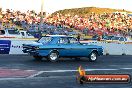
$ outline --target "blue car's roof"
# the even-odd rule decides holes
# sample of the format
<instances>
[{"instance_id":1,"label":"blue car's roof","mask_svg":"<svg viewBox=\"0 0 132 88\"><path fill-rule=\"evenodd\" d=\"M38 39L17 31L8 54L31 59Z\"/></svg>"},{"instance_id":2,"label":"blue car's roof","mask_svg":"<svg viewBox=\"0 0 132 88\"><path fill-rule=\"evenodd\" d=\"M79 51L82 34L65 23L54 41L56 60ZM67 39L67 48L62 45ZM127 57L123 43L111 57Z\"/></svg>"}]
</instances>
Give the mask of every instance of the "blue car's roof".
<instances>
[{"instance_id":1,"label":"blue car's roof","mask_svg":"<svg viewBox=\"0 0 132 88\"><path fill-rule=\"evenodd\" d=\"M73 36L61 35L47 35L45 36L42 37L71 37Z\"/></svg>"}]
</instances>

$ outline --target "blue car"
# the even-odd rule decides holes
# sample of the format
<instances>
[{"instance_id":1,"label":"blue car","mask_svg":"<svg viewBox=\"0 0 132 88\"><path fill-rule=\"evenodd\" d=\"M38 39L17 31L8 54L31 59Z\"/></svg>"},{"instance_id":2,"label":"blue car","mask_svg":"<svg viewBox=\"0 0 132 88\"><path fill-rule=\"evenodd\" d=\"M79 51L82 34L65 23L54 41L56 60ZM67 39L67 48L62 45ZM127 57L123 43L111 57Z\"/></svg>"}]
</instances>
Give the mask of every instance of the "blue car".
<instances>
[{"instance_id":1,"label":"blue car","mask_svg":"<svg viewBox=\"0 0 132 88\"><path fill-rule=\"evenodd\" d=\"M64 35L51 35L47 36L44 36L42 37L37 41L32 44L23 44L23 52L26 53L30 54L32 56L37 60L41 60L43 57L48 58L46 59L52 62L55 62L59 60L60 57L69 57L76 58L80 59L80 57L85 57L89 58L89 61L93 62L97 60L98 56L103 55L103 50L102 46L93 45L83 44L85 43L80 43L76 38Z\"/></svg>"}]
</instances>

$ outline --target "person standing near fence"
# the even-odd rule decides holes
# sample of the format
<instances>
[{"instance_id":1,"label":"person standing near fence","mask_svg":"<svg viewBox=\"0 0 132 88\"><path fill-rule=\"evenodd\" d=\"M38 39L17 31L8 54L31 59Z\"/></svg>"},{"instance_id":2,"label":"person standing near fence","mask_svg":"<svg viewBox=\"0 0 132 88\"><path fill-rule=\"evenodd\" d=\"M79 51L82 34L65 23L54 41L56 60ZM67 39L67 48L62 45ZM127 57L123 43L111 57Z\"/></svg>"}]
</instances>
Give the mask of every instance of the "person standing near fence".
<instances>
[{"instance_id":1,"label":"person standing near fence","mask_svg":"<svg viewBox=\"0 0 132 88\"><path fill-rule=\"evenodd\" d=\"M77 37L78 41L80 41L81 35L78 33Z\"/></svg>"}]
</instances>

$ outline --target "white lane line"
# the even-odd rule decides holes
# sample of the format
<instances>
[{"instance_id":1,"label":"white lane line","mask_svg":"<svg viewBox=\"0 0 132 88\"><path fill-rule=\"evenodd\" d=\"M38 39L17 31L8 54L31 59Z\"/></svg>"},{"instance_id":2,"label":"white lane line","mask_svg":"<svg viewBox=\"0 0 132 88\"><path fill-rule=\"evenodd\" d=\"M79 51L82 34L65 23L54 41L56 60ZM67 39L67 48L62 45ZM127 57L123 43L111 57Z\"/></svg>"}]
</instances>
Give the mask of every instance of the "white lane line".
<instances>
[{"instance_id":1,"label":"white lane line","mask_svg":"<svg viewBox=\"0 0 132 88\"><path fill-rule=\"evenodd\" d=\"M79 70L53 70L49 71L42 71L45 72L50 72L48 73L52 72L50 73L55 72L77 72ZM120 70L118 69L85 69L85 71L92 71L105 70Z\"/></svg>"},{"instance_id":2,"label":"white lane line","mask_svg":"<svg viewBox=\"0 0 132 88\"><path fill-rule=\"evenodd\" d=\"M37 73L29 76L26 78L32 78L41 74L45 72L44 71L40 71Z\"/></svg>"},{"instance_id":3,"label":"white lane line","mask_svg":"<svg viewBox=\"0 0 132 88\"><path fill-rule=\"evenodd\" d=\"M50 70L48 71L42 71L45 72L53 73L58 72L58 73L61 72L75 72L79 70Z\"/></svg>"},{"instance_id":4,"label":"white lane line","mask_svg":"<svg viewBox=\"0 0 132 88\"><path fill-rule=\"evenodd\" d=\"M101 70L101 71L105 70L109 71L110 70L120 70L118 69L85 69L85 71L96 71Z\"/></svg>"},{"instance_id":5,"label":"white lane line","mask_svg":"<svg viewBox=\"0 0 132 88\"><path fill-rule=\"evenodd\" d=\"M28 72L37 71L35 70L23 70L26 71L30 71Z\"/></svg>"},{"instance_id":6,"label":"white lane line","mask_svg":"<svg viewBox=\"0 0 132 88\"><path fill-rule=\"evenodd\" d=\"M0 78L0 81L5 80L15 80L26 79L24 78Z\"/></svg>"},{"instance_id":7,"label":"white lane line","mask_svg":"<svg viewBox=\"0 0 132 88\"><path fill-rule=\"evenodd\" d=\"M35 74L31 75L25 78L32 78L41 74L46 73L58 73L71 72L77 72L79 70L51 70L47 71L40 71ZM132 68L122 68L118 69L85 69L85 71L109 71L114 70L127 69L132 69ZM23 78L0 78L0 80L12 80L21 79L25 79ZM35 71L33 70L26 70L29 71ZM18 69L12 69L15 70L20 70Z\"/></svg>"},{"instance_id":8,"label":"white lane line","mask_svg":"<svg viewBox=\"0 0 132 88\"><path fill-rule=\"evenodd\" d=\"M120 68L123 69L128 70L132 69L132 68Z\"/></svg>"},{"instance_id":9,"label":"white lane line","mask_svg":"<svg viewBox=\"0 0 132 88\"><path fill-rule=\"evenodd\" d=\"M49 71L40 71L37 73L29 76L26 78L32 78L41 74L46 73L58 73L71 72L77 72L79 70L53 70ZM120 70L118 69L85 69L85 71L94 71L103 70L101 71L106 70L108 70L106 71L111 70Z\"/></svg>"}]
</instances>

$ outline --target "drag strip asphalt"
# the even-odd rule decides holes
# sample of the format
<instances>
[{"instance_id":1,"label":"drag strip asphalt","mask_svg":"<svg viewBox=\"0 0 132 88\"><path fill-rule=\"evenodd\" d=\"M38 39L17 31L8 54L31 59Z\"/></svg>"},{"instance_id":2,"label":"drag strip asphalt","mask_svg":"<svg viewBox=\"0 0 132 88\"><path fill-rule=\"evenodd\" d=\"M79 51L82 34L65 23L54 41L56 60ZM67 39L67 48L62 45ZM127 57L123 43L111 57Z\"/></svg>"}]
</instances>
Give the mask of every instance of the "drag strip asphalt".
<instances>
[{"instance_id":1,"label":"drag strip asphalt","mask_svg":"<svg viewBox=\"0 0 132 88\"><path fill-rule=\"evenodd\" d=\"M80 61L76 61L72 58L61 58L58 62L54 63L49 62L44 59L41 61L35 61L33 58L33 57L26 55L0 55L0 85L4 86L2 88L26 88L35 88L39 86L39 88L81 88L106 88L132 88L132 83L126 84L86 84L82 86L77 83L76 82L76 75L78 72L78 67L81 66L85 69L87 74L128 74L132 76L132 56L115 56L117 55L111 56L103 56L99 57L98 61L94 63L95 62L90 62L86 59L88 58L81 58L81 60Z\"/></svg>"}]
</instances>

